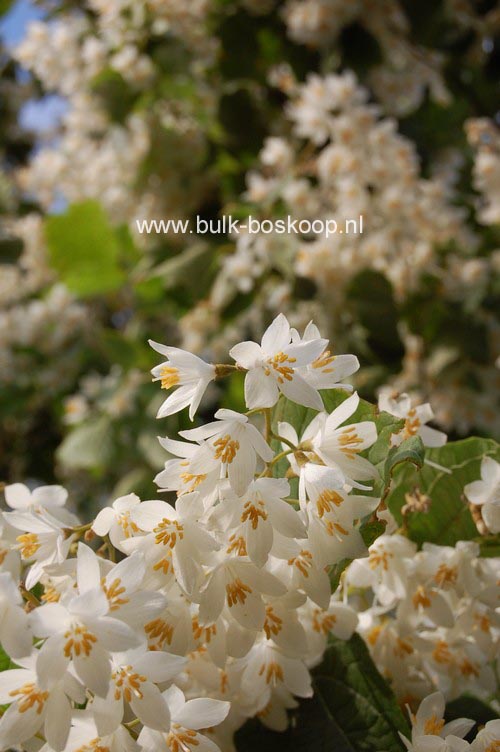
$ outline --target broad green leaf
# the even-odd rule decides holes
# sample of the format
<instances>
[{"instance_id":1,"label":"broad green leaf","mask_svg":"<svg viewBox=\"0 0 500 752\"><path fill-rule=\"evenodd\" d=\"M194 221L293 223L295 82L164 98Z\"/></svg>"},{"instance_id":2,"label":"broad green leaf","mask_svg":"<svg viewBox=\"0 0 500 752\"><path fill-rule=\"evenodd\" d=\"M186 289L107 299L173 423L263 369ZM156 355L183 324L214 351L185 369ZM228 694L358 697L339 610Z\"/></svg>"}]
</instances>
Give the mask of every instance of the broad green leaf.
<instances>
[{"instance_id":1,"label":"broad green leaf","mask_svg":"<svg viewBox=\"0 0 500 752\"><path fill-rule=\"evenodd\" d=\"M424 462L425 452L424 446L419 436L412 436L402 442L399 446L391 448L384 463L382 476L385 484L386 490L389 486L397 467L403 464L410 463L416 470L420 470L423 466Z\"/></svg>"},{"instance_id":2,"label":"broad green leaf","mask_svg":"<svg viewBox=\"0 0 500 752\"><path fill-rule=\"evenodd\" d=\"M102 416L96 419L83 423L72 430L65 438L57 450L58 461L68 468L75 469L88 469L99 468L106 464L112 454L112 439L110 435L110 419L106 416Z\"/></svg>"},{"instance_id":3,"label":"broad green leaf","mask_svg":"<svg viewBox=\"0 0 500 752\"><path fill-rule=\"evenodd\" d=\"M453 546L458 540L470 540L478 537L478 532L463 494L464 486L480 478L480 467L482 458L487 455L500 461L500 446L493 440L477 438L471 438L456 442L451 442L442 447L426 451L426 461L433 462L432 466L426 462L420 472L408 465L396 469L394 475L394 487L388 499L388 507L398 521L402 522L401 509L406 502L405 495L414 493L416 489L431 498L431 506L427 513L416 513L407 515L407 527L410 538L420 544L426 541Z\"/></svg>"},{"instance_id":4,"label":"broad green leaf","mask_svg":"<svg viewBox=\"0 0 500 752\"><path fill-rule=\"evenodd\" d=\"M280 749L295 752L400 752L405 749L398 732L409 735L408 724L391 690L376 668L362 639L356 633L349 641L333 640L326 652L322 663L313 673L314 698L307 700L302 700L297 711L293 713L293 724L284 734L269 731L255 721L248 723L236 735L236 747L239 752L274 752Z\"/></svg>"},{"instance_id":5,"label":"broad green leaf","mask_svg":"<svg viewBox=\"0 0 500 752\"><path fill-rule=\"evenodd\" d=\"M6 653L1 645L0 646L0 672L4 671L10 668L11 664L11 662L10 658Z\"/></svg>"},{"instance_id":6,"label":"broad green leaf","mask_svg":"<svg viewBox=\"0 0 500 752\"><path fill-rule=\"evenodd\" d=\"M65 214L47 217L45 225L45 231L51 265L58 273L61 279L74 294L84 297L112 292L121 286L125 279L125 275L119 264L120 246L116 236L100 204L93 201L88 201L70 206Z\"/></svg>"}]
</instances>

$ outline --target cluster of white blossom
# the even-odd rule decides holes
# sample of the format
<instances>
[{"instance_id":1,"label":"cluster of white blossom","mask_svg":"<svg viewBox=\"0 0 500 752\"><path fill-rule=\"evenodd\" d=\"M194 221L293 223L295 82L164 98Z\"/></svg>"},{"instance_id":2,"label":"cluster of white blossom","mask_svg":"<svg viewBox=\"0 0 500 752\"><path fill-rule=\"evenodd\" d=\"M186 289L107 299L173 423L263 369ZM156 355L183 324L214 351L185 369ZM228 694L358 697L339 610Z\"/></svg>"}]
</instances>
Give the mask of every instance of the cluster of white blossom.
<instances>
[{"instance_id":1,"label":"cluster of white blossom","mask_svg":"<svg viewBox=\"0 0 500 752\"><path fill-rule=\"evenodd\" d=\"M397 643L389 637L387 651L397 644L404 659L415 652L422 656L424 679L433 655L435 683L416 678L418 698L436 684L453 696L450 683L465 679L474 691L488 692L493 680L488 664L494 659L497 631L494 613L496 575L489 560L477 560L473 543L451 548L427 547L416 556L414 544L399 535L383 536L367 550L360 531L361 523L378 510L380 499L359 492L371 488L379 471L361 454L378 440L375 422L352 420L360 399L353 393L328 414L318 390L352 388L342 382L360 367L354 355L333 356L312 322L301 337L281 313L267 329L260 343L242 341L229 352L236 364L209 364L187 351L153 342L149 343L166 359L151 372L164 390L174 389L159 408L158 418L188 408L192 419L208 386L216 379L244 371L246 414L220 408L211 423L179 432L183 440L159 439L170 456L155 480L161 492L176 492L175 506L163 500L141 501L133 492L101 510L92 523L82 525L66 507L68 494L61 486L43 486L31 491L20 482L4 487L7 508L0 516L0 642L14 666L0 674L0 702L9 706L0 720L0 748L62 752L93 750L160 752L233 750L232 736L247 718L256 716L275 731L285 729L298 698L312 696L310 669L321 661L330 634L347 640L359 624L356 610L332 591L327 568L348 558L353 560L345 582L374 590L376 602L361 614L359 627L372 645L383 645L382 626L400 600L391 628L400 630ZM432 417L426 405L413 414L404 399L386 404L397 415L407 416L404 430L435 444L444 439L424 425ZM318 411L300 437L289 422L273 422L271 410L281 397ZM470 489L471 501L488 503L482 486ZM291 478L296 478L297 498L292 497ZM414 668L399 680L410 683ZM263 433L252 420L264 419ZM102 539L97 552L88 544ZM414 631L420 644L410 647ZM441 734L439 722L429 734Z\"/></svg>"},{"instance_id":2,"label":"cluster of white blossom","mask_svg":"<svg viewBox=\"0 0 500 752\"><path fill-rule=\"evenodd\" d=\"M285 244L297 275L312 279L322 291L340 290L362 269L371 268L382 272L391 280L399 297L404 298L417 284L422 273L433 269L436 264L435 250L454 239L459 244L472 241L465 227L463 213L452 205L453 195L443 180L421 178L418 157L413 144L398 133L395 120L380 117L379 109L368 102L368 92L358 84L354 74L346 72L322 77L312 73L304 84L293 87L287 115L292 123L292 140L272 136L267 140L260 156L262 172L249 174L246 198L268 210L280 202L294 219L325 220L334 219L342 231L327 238L322 232L305 234L241 236L237 243L236 257L226 262L226 273L235 277L238 287L251 286L251 278L260 276L264 268L274 264ZM359 221L356 230L346 222L353 219ZM359 223L360 215L363 219L362 233Z\"/></svg>"},{"instance_id":3,"label":"cluster of white blossom","mask_svg":"<svg viewBox=\"0 0 500 752\"><path fill-rule=\"evenodd\" d=\"M46 247L43 235L43 226L41 218L38 214L32 213L22 217L7 219L4 228L5 237L18 239L22 244L22 250L16 263L0 263L0 305L5 306L11 305L36 292L52 281L53 273L49 267L46 252Z\"/></svg>"},{"instance_id":4,"label":"cluster of white blossom","mask_svg":"<svg viewBox=\"0 0 500 752\"><path fill-rule=\"evenodd\" d=\"M368 558L353 563L346 572L346 584L351 590L352 603L357 605L359 613L359 631L367 642L377 667L388 680L399 699L414 706L415 702L438 688L449 701L466 692L487 699L493 699L498 689L497 677L500 635L498 578L500 573L499 559L479 558L479 544L472 542L459 542L454 548L426 543L420 552L413 542L398 533L379 537L370 548ZM483 481L477 481L470 492L479 504L486 494ZM495 487L498 495L498 470Z\"/></svg>"},{"instance_id":5,"label":"cluster of white blossom","mask_svg":"<svg viewBox=\"0 0 500 752\"><path fill-rule=\"evenodd\" d=\"M481 222L487 225L500 224L500 132L493 122L486 119L470 120L466 126L467 134L470 144L476 151L474 170L475 187L482 197L482 203L478 215Z\"/></svg>"},{"instance_id":6,"label":"cluster of white blossom","mask_svg":"<svg viewBox=\"0 0 500 752\"><path fill-rule=\"evenodd\" d=\"M115 224L128 223L133 227L135 217L152 217L163 213L175 216L189 210L193 201L188 194L196 191L191 183L188 191L182 189L181 163L177 162L168 175L162 176L161 192L158 182L139 181L141 166L148 153L156 129L174 130L186 142L183 152L186 171L199 152L194 141L200 128L182 112L182 102L172 107L170 101L162 97L146 110L134 111L121 122L115 122L106 111L98 84L113 86L112 75L119 74L130 88L131 94L138 95L148 87L158 74L153 59L143 51L148 39L165 37L169 34L196 37L196 49L200 54L199 21L206 11L206 0L187 5L174 2L103 2L89 0L83 9L89 11L87 15L69 10L53 20L38 21L29 25L25 37L14 52L16 59L40 81L46 93L59 95L65 99L68 108L58 124L56 137L51 132L19 175L20 188L36 199L44 209L50 209L57 201L78 202L92 197L100 200ZM123 99L123 91L115 96Z\"/></svg>"},{"instance_id":7,"label":"cluster of white blossom","mask_svg":"<svg viewBox=\"0 0 500 752\"><path fill-rule=\"evenodd\" d=\"M387 112L403 116L416 109L421 104L427 90L437 103L447 105L451 99L445 84L442 72L444 57L437 52L415 44L410 39L410 25L401 3L396 0L357 0L347 3L337 0L289 0L285 6L284 15L290 37L298 42L318 48L327 48L337 40L342 30L354 23L359 23L374 39L379 46L382 59L369 73L369 83Z\"/></svg>"},{"instance_id":8,"label":"cluster of white blossom","mask_svg":"<svg viewBox=\"0 0 500 752\"><path fill-rule=\"evenodd\" d=\"M89 321L87 307L77 302L64 286L58 284L50 288L45 296L17 303L0 311L0 381L3 385L14 384L19 388L34 384L41 395L47 390L52 394L67 380L67 373L71 374L70 379L71 383L76 365L68 347L86 330ZM63 353L55 370L52 360L55 353ZM44 363L34 368L33 363L37 358Z\"/></svg>"}]
</instances>

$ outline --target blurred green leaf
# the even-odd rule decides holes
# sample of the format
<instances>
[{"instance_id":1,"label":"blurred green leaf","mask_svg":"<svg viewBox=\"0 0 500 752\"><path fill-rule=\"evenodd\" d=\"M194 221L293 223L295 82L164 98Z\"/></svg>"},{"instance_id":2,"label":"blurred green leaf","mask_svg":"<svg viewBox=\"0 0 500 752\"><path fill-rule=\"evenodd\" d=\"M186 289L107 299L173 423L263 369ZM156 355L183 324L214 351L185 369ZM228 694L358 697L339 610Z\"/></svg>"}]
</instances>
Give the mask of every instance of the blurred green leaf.
<instances>
[{"instance_id":1,"label":"blurred green leaf","mask_svg":"<svg viewBox=\"0 0 500 752\"><path fill-rule=\"evenodd\" d=\"M89 469L100 468L106 465L112 455L113 444L110 432L111 426L111 419L107 416L101 416L96 419L90 420L74 428L65 438L58 448L56 456L59 462L68 469Z\"/></svg>"},{"instance_id":2,"label":"blurred green leaf","mask_svg":"<svg viewBox=\"0 0 500 752\"><path fill-rule=\"evenodd\" d=\"M45 232L49 253L50 264L70 290L77 295L87 297L111 292L119 288L125 280L125 275L119 264L120 246L103 210L99 203L94 201L87 201L69 207L65 214L48 217L45 222Z\"/></svg>"}]
</instances>

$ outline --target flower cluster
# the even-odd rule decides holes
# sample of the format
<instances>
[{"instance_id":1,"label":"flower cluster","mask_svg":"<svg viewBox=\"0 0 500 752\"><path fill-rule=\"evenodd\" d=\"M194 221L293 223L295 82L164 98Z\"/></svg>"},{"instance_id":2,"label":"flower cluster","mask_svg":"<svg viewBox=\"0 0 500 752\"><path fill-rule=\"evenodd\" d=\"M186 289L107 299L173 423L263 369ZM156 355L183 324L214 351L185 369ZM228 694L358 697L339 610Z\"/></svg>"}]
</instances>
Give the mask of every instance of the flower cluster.
<instances>
[{"instance_id":1,"label":"flower cluster","mask_svg":"<svg viewBox=\"0 0 500 752\"><path fill-rule=\"evenodd\" d=\"M498 578L500 572L498 559L479 558L479 545L473 542L460 542L454 547L425 543L418 553L416 545L400 534L380 536L370 548L368 558L352 563L346 573L346 584L350 589L350 598L359 610L359 631L367 642L377 667L388 680L400 701L412 704L438 688L449 701L466 692L488 699L494 696L498 688L496 672L500 638Z\"/></svg>"},{"instance_id":2,"label":"flower cluster","mask_svg":"<svg viewBox=\"0 0 500 752\"><path fill-rule=\"evenodd\" d=\"M236 365L209 365L185 351L152 343L167 359L152 371L164 389L176 388L158 411L161 416L189 406L193 417L209 381L244 370L247 414L221 408L211 423L181 432L182 441L165 438L160 442L171 456L155 480L161 491L176 492L176 506L161 500L142 501L131 493L101 510L93 522L82 526L66 506L68 494L61 486L37 487L33 492L19 482L4 488L8 511L1 514L1 596L0 641L16 667L2 673L0 702L10 705L0 721L0 749L33 744L34 737L46 740L47 750L72 752L85 746L133 750L183 750L229 748L232 734L247 718L257 715L270 727L283 730L297 698L313 694L309 669L321 660L330 633L347 640L358 624L355 611L332 594L327 568L342 560L368 554L360 532L360 523L378 507L379 499L359 494L373 482L378 471L361 453L378 439L374 422L353 420L360 399L354 392L330 414L324 411L320 390L335 388L359 367L355 356L333 356L313 323L301 337L281 314L266 331L260 344L243 341L230 351ZM317 411L301 438L287 422L271 423L271 409L281 397ZM253 421L264 417L264 435ZM292 496L292 478L298 478L296 499ZM102 539L97 554L89 543ZM289 471L276 472L283 460Z\"/></svg>"},{"instance_id":3,"label":"flower cluster","mask_svg":"<svg viewBox=\"0 0 500 752\"><path fill-rule=\"evenodd\" d=\"M233 750L232 735L249 718L257 716L272 730L285 730L289 712L313 692L310 670L321 661L330 635L348 640L356 629L365 637L377 664L399 697L413 704L437 687L450 699L465 688L486 699L497 685L493 669L500 633L496 617L498 561L478 558L478 545L464 542L454 549L426 544L418 554L414 543L399 534L383 534L367 549L361 526L377 516L393 527L393 521L372 490L379 472L364 453L378 441L376 422L356 418L360 399L344 381L360 367L354 355L333 355L313 322L300 334L281 313L266 330L260 343L244 340L230 350L234 364L209 364L181 349L150 342L165 360L152 370L153 379L170 393L158 410L158 418L188 408L193 420L208 386L216 380L244 372L246 412L219 408L212 422L179 432L182 440L159 439L169 457L155 481L161 493L176 494L175 504L159 499L142 500L133 492L102 508L92 522L82 525L67 507L68 493L60 485L30 489L19 482L5 487L6 510L0 516L0 641L12 664L0 677L0 702L8 706L0 720L0 749L18 748L60 752L105 749L132 752L182 752ZM383 396L383 406L405 422L400 431L384 440L387 452L407 436L420 435L428 445L441 445L446 437L424 424L433 416L427 404L413 409L407 397ZM441 700L432 695L419 709L408 749L420 752L422 734L441 740L465 734L469 726L443 726ZM497 509L497 471L485 463L481 480L464 489L473 503ZM352 560L340 589L332 591L330 571L347 560ZM330 413L324 409L323 398L332 390L347 392ZM299 428L285 419L290 413L277 405L308 411ZM486 728L474 742L480 751L497 727ZM426 717L436 704L433 726Z\"/></svg>"}]
</instances>

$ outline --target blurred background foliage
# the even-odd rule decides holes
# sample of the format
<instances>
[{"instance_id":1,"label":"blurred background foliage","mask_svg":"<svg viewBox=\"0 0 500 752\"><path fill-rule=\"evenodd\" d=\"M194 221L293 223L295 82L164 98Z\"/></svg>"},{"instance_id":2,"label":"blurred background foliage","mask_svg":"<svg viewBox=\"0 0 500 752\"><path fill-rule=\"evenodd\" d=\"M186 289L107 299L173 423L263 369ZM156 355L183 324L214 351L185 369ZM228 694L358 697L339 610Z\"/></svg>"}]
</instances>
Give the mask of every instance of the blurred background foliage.
<instances>
[{"instance_id":1,"label":"blurred background foliage","mask_svg":"<svg viewBox=\"0 0 500 752\"><path fill-rule=\"evenodd\" d=\"M157 423L154 417L162 397L147 373L157 360L147 344L148 338L183 346L216 361L234 341L259 335L280 308L300 327L315 314L330 333L336 352L356 352L362 365L357 388L371 400L385 383L432 403L439 424L455 438L473 433L498 438L500 267L500 12L496 3L461 0L361 0L349 3L332 0L195 0L191 3L126 0L73 2L52 1L31 4L40 20L26 26L21 40L6 39L1 49L0 127L0 479L9 483L23 478L64 482L81 503L96 505L133 490L147 498L156 494L152 478L166 459L155 438L187 426L185 414ZM374 252L372 262L358 263L326 292L312 275L299 273L297 248L282 240L245 259L251 270L235 263L245 251L244 240L219 235L139 235L135 219L240 216L281 216L288 208L278 194L270 202L267 187L260 202L254 175L270 180L261 152L270 136L289 144L292 152L316 159L318 145L298 137L291 124L289 101L312 72L324 76L352 71L378 109L376 117L390 121L414 152L420 181L439 179L449 187L448 207L460 210L460 235L435 244L427 261L417 261L420 237L394 250L413 271L411 285L398 285ZM216 400L236 409L242 408L242 383L232 379L227 393L214 387L204 407L209 415ZM1 1L2 25L7 30L18 5ZM318 179L305 169L313 191Z\"/></svg>"}]
</instances>

